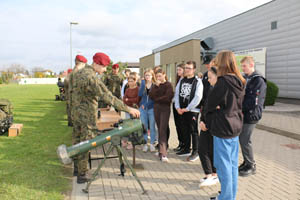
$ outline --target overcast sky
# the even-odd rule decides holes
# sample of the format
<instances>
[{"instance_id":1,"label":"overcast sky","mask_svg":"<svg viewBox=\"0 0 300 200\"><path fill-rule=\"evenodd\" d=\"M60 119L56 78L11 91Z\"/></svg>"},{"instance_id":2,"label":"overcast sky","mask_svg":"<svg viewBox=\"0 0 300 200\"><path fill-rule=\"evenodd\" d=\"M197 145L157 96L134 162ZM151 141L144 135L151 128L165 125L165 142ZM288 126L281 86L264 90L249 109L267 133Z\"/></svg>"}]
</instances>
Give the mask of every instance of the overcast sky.
<instances>
[{"instance_id":1,"label":"overcast sky","mask_svg":"<svg viewBox=\"0 0 300 200\"><path fill-rule=\"evenodd\" d=\"M70 21L80 23L72 26L72 44L73 58L77 54L81 54L87 57L88 63L92 63L92 55L97 52L103 52L109 55L114 62L138 62L140 57L150 54L153 49L208 26L263 4L271 0L154 0L50 0L0 0L0 68L7 67L13 63L23 64L27 69L38 66L58 72L70 68Z\"/></svg>"}]
</instances>

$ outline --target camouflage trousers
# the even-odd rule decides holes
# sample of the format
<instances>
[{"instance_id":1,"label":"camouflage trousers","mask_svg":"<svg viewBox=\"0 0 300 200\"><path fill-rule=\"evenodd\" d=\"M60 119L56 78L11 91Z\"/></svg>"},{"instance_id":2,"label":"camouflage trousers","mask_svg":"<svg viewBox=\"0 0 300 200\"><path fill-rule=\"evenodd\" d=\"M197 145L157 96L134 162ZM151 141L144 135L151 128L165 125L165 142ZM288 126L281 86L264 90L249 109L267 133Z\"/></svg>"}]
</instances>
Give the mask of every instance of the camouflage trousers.
<instances>
[{"instance_id":1,"label":"camouflage trousers","mask_svg":"<svg viewBox=\"0 0 300 200\"><path fill-rule=\"evenodd\" d=\"M74 145L87 140L94 138L94 131L95 133L94 127L96 127L91 124L83 123L82 122L74 121L73 127L72 140L72 144ZM77 165L78 170L78 174L83 174L88 171L87 164L88 166L88 152L86 153L80 154L73 158L75 168Z\"/></svg>"},{"instance_id":2,"label":"camouflage trousers","mask_svg":"<svg viewBox=\"0 0 300 200\"><path fill-rule=\"evenodd\" d=\"M69 103L67 101L66 105L66 109L68 120L69 125L71 122L72 124L72 119L71 115L72 117L71 112L71 108Z\"/></svg>"}]
</instances>

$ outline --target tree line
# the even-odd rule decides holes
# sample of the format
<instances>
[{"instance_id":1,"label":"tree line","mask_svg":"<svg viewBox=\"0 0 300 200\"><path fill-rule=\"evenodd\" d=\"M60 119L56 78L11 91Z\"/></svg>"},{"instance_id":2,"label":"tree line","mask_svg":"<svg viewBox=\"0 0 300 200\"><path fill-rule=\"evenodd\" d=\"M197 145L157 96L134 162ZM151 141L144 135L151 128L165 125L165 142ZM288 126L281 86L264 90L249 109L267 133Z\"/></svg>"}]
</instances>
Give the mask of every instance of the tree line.
<instances>
[{"instance_id":1,"label":"tree line","mask_svg":"<svg viewBox=\"0 0 300 200\"><path fill-rule=\"evenodd\" d=\"M4 66L0 67L0 84L6 83L6 84L18 79L25 77L34 78L47 78L56 77L56 74L51 74L51 75L43 73L46 71L43 67L33 67L32 69L28 70L24 65L15 63L16 64L11 64L8 66Z\"/></svg>"}]
</instances>

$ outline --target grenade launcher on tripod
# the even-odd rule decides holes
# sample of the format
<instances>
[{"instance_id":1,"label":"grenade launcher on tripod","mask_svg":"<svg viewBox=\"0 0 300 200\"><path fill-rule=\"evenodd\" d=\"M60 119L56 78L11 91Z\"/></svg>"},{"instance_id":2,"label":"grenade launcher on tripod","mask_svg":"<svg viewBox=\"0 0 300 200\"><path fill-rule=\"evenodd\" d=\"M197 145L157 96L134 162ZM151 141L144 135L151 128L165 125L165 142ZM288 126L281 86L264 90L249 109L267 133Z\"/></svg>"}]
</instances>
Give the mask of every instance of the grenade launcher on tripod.
<instances>
[{"instance_id":1,"label":"grenade launcher on tripod","mask_svg":"<svg viewBox=\"0 0 300 200\"><path fill-rule=\"evenodd\" d=\"M139 119L127 119L125 120L121 120L113 126L115 127L111 130L104 132L92 139L84 141L69 147L66 147L66 145L60 145L57 149L58 158L59 157L63 164L69 164L72 162L72 158L77 155L85 153L95 148L103 145L110 142L111 144L107 152L104 156L104 158L94 173L92 179L88 183L85 189L82 190L87 194L91 182L95 180L98 174L108 155L112 152L113 148L117 150L121 167L121 172L124 167L123 158L127 165L130 169L133 175L141 187L145 195L146 192L143 187L134 170L128 160L125 152L120 145L122 137L129 137L129 139L132 143L134 145L142 144L144 141L143 137L144 129L142 123Z\"/></svg>"}]
</instances>

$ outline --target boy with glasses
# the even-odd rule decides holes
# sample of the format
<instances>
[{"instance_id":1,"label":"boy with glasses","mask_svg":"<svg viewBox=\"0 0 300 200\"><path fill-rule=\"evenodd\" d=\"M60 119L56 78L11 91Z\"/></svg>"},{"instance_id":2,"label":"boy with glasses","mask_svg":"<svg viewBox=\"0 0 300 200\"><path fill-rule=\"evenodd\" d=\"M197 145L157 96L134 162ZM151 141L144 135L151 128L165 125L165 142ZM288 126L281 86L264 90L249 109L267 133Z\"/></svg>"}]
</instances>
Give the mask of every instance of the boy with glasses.
<instances>
[{"instance_id":1,"label":"boy with glasses","mask_svg":"<svg viewBox=\"0 0 300 200\"><path fill-rule=\"evenodd\" d=\"M179 156L190 156L186 159L189 161L195 161L199 158L198 151L198 118L200 110L199 105L202 98L203 88L202 80L195 76L196 68L196 63L193 61L188 61L185 66L184 71L184 76L186 77L181 78L176 87L175 96L175 107L179 115L183 115L184 120L182 125L184 132L183 134L184 146L181 151L175 153ZM192 137L192 153L190 153L191 139Z\"/></svg>"}]
</instances>

